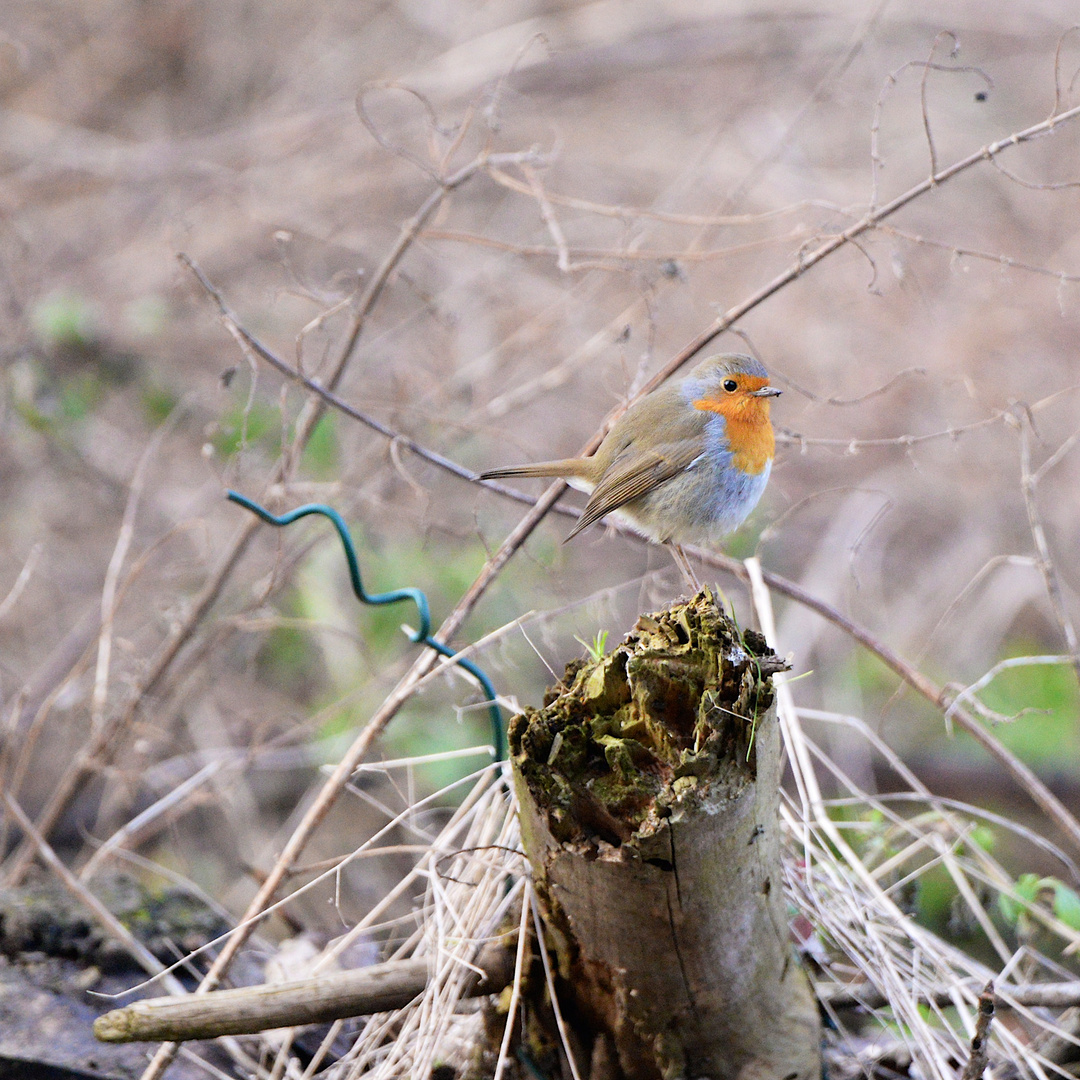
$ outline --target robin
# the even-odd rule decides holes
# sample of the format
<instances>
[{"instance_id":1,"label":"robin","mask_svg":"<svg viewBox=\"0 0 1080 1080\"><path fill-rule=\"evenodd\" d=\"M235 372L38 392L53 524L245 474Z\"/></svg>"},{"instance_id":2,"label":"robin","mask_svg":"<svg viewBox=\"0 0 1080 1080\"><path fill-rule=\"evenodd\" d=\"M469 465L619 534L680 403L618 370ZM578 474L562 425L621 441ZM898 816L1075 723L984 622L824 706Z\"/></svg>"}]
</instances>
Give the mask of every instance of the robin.
<instances>
[{"instance_id":1,"label":"robin","mask_svg":"<svg viewBox=\"0 0 1080 1080\"><path fill-rule=\"evenodd\" d=\"M704 359L684 378L666 383L640 400L618 419L593 455L489 470L481 474L481 479L509 477L560 477L591 496L568 540L613 511L636 531L655 542L671 545L677 564L692 584L697 584L680 545L686 543L716 543L739 527L760 499L770 473L776 443L770 417L770 399L782 392L769 384L769 374L760 362L744 354L723 354Z\"/></svg>"}]
</instances>

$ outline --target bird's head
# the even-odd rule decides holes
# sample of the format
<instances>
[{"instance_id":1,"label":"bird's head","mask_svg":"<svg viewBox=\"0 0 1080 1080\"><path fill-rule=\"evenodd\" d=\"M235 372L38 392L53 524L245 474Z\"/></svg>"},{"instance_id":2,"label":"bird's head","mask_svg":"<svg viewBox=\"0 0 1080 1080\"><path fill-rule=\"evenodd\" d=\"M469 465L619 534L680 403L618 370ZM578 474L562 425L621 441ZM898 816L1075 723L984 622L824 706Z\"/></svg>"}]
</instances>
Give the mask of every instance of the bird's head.
<instances>
[{"instance_id":1,"label":"bird's head","mask_svg":"<svg viewBox=\"0 0 1080 1080\"><path fill-rule=\"evenodd\" d=\"M696 409L717 413L736 425L770 424L770 398L779 395L782 391L770 385L768 373L761 363L751 357L739 354L725 354L708 358L695 367L687 378L691 403Z\"/></svg>"}]
</instances>

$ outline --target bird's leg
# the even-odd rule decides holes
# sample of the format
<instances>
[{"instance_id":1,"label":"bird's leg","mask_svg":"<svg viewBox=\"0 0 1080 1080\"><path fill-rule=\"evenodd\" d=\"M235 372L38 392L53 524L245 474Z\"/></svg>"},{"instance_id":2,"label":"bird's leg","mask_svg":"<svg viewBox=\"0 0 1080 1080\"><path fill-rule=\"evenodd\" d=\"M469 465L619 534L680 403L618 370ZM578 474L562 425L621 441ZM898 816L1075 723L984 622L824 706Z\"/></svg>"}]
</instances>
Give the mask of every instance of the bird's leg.
<instances>
[{"instance_id":1,"label":"bird's leg","mask_svg":"<svg viewBox=\"0 0 1080 1080\"><path fill-rule=\"evenodd\" d=\"M681 573L685 582L690 588L694 595L701 590L701 586L687 557L681 546L669 540L667 545L671 551L673 558Z\"/></svg>"}]
</instances>

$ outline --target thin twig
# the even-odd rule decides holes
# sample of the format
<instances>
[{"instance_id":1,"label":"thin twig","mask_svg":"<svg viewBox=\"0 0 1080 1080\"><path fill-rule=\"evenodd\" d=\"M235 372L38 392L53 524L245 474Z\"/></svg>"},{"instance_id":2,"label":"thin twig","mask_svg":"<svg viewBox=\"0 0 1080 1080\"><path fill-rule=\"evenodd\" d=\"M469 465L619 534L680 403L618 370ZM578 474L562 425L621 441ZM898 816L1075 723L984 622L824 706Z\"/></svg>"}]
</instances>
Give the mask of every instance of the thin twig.
<instances>
[{"instance_id":1,"label":"thin twig","mask_svg":"<svg viewBox=\"0 0 1080 1080\"><path fill-rule=\"evenodd\" d=\"M1031 467L1030 449L1031 419L1027 408L1018 408L1013 414L1018 425L1020 438L1021 484L1029 525L1036 551L1038 567L1042 575L1050 602L1070 655L1076 677L1080 682L1080 655L1075 627L1066 607L1057 572L1051 556L1037 500L1037 478Z\"/></svg>"},{"instance_id":2,"label":"thin twig","mask_svg":"<svg viewBox=\"0 0 1080 1080\"><path fill-rule=\"evenodd\" d=\"M1003 671L1025 666L1038 665L1058 665L1075 663L1075 655L1027 655L1005 659L995 664L977 680L960 690L945 712L945 719L949 721L957 708L968 702L979 709L980 714L1001 722L1014 719L989 709L976 699L975 695L987 686Z\"/></svg>"},{"instance_id":3,"label":"thin twig","mask_svg":"<svg viewBox=\"0 0 1080 1080\"><path fill-rule=\"evenodd\" d=\"M971 1049L970 1056L961 1076L961 1080L980 1080L989 1063L989 1048L988 1044L990 1031L995 1014L995 1006L994 985L992 981L987 983L979 998L976 1026L971 1041Z\"/></svg>"},{"instance_id":4,"label":"thin twig","mask_svg":"<svg viewBox=\"0 0 1080 1080\"><path fill-rule=\"evenodd\" d=\"M937 156L930 123L927 99L927 86L930 70L952 70L933 63L933 58L939 44L946 39L951 40L952 48L949 54L950 58L955 57L959 49L959 42L955 34L949 30L943 30L937 34L931 47L929 56L923 67L922 77L920 81L920 99L922 118L925 137L929 154L930 175L934 176L937 171Z\"/></svg>"},{"instance_id":5,"label":"thin twig","mask_svg":"<svg viewBox=\"0 0 1080 1080\"><path fill-rule=\"evenodd\" d=\"M902 380L911 376L925 376L929 373L925 367L907 367L898 372L881 385L853 398L841 398L836 396L824 397L795 382L790 376L780 373L773 373L773 380L788 387L807 399L816 403L837 407L849 407L863 404L867 401L885 394ZM739 330L739 336L748 337Z\"/></svg>"},{"instance_id":6,"label":"thin twig","mask_svg":"<svg viewBox=\"0 0 1080 1080\"><path fill-rule=\"evenodd\" d=\"M557 252L557 267L563 274L569 273L571 269L566 238L552 206L534 169L523 165L522 170L529 183L531 192L537 203L542 218L555 244Z\"/></svg>"},{"instance_id":7,"label":"thin twig","mask_svg":"<svg viewBox=\"0 0 1080 1080\"><path fill-rule=\"evenodd\" d=\"M430 449L358 409L329 389L318 380L310 377L279 357L250 333L227 306L222 295L194 261L184 255L183 260L218 308L219 317L246 355L252 355L266 362L281 374L303 386L325 403L387 438L393 443L406 448L422 459L453 475L470 482L480 482L477 473ZM518 501L533 502L530 497L508 488L498 492Z\"/></svg>"},{"instance_id":8,"label":"thin twig","mask_svg":"<svg viewBox=\"0 0 1080 1080\"><path fill-rule=\"evenodd\" d=\"M1013 172L997 161L991 162L997 170L1008 179L1016 184L1029 190L1040 191L1054 191L1071 189L1080 187L1080 180L1052 181L1035 181L1029 180Z\"/></svg>"},{"instance_id":9,"label":"thin twig","mask_svg":"<svg viewBox=\"0 0 1080 1080\"><path fill-rule=\"evenodd\" d=\"M813 208L824 209L834 213L842 212L839 206L820 200L806 200L777 209L757 213L733 215L703 215L681 214L636 207L610 205L579 198L551 193L545 189L545 197L549 203L598 215L626 220L649 220L672 224L695 227L732 226L757 224ZM519 181L509 174L497 168L488 168L488 175L497 183L517 193L536 198L532 185Z\"/></svg>"},{"instance_id":10,"label":"thin twig","mask_svg":"<svg viewBox=\"0 0 1080 1080\"><path fill-rule=\"evenodd\" d=\"M1080 26L1074 24L1063 32L1059 37L1056 45L1054 70L1055 84L1055 96L1054 105L1051 114L1058 112L1063 98L1062 75L1062 52L1066 39L1071 35L1080 30Z\"/></svg>"},{"instance_id":11,"label":"thin twig","mask_svg":"<svg viewBox=\"0 0 1080 1080\"><path fill-rule=\"evenodd\" d=\"M582 271L596 269L619 269L618 262L707 262L781 243L786 243L821 234L816 230L812 231L807 226L799 226L784 234L757 239L720 248L695 250L684 248L660 250L656 249L637 250L630 248L567 248L564 243L553 246L520 244L496 239L479 234L445 229L426 229L422 234L424 239L464 243L496 250L523 257L555 258L560 272ZM573 264L569 260L571 252L575 258ZM550 229L551 223L545 219L545 224Z\"/></svg>"},{"instance_id":12,"label":"thin twig","mask_svg":"<svg viewBox=\"0 0 1080 1080\"><path fill-rule=\"evenodd\" d=\"M909 448L922 443L947 439L956 440L962 435L1001 422L1006 413L998 412L991 416L959 426L919 435L904 435L865 439L822 438L805 436L785 430L777 431L776 438L778 443L795 445L801 448L813 446L832 447L845 450L851 456L864 449L891 447Z\"/></svg>"},{"instance_id":13,"label":"thin twig","mask_svg":"<svg viewBox=\"0 0 1080 1080\"><path fill-rule=\"evenodd\" d=\"M8 593L0 604L0 620L4 619L14 607L33 573L44 547L40 542L33 545L27 558L14 583Z\"/></svg>"},{"instance_id":14,"label":"thin twig","mask_svg":"<svg viewBox=\"0 0 1080 1080\"><path fill-rule=\"evenodd\" d=\"M1055 467L1080 441L1080 430L1078 430L1061 443L1058 448L1033 474L1033 479L1036 485L1041 482L1045 475Z\"/></svg>"},{"instance_id":15,"label":"thin twig","mask_svg":"<svg viewBox=\"0 0 1080 1080\"><path fill-rule=\"evenodd\" d=\"M569 1035L569 1030L563 1017L544 933L544 926L534 891L528 899L532 912L534 932L536 936L537 946L542 961L548 993L563 1049L573 1080L582 1080L576 1061Z\"/></svg>"},{"instance_id":16,"label":"thin twig","mask_svg":"<svg viewBox=\"0 0 1080 1080\"><path fill-rule=\"evenodd\" d=\"M150 829L155 828L160 818L184 803L226 765L236 766L237 762L218 757L208 763L192 776L172 789L146 809L127 822L97 849L79 873L79 881L90 881L96 872L107 859L125 847L139 843Z\"/></svg>"},{"instance_id":17,"label":"thin twig","mask_svg":"<svg viewBox=\"0 0 1080 1080\"><path fill-rule=\"evenodd\" d=\"M924 130L930 153L930 184L935 183L936 165L936 155L930 129L926 98L926 82L929 71L934 70L943 72L964 73L974 73L981 77L988 88L993 88L993 80L980 68L968 66L949 66L931 62L933 55L942 36L950 36L956 41L955 35L950 31L942 31L935 39L928 61L908 61L888 75L876 100L871 129L871 161L872 191L870 203L871 210L877 205L879 173L884 166L879 147L880 124L886 96L891 89L898 85L900 76L910 69L922 69L923 73L921 84L921 105Z\"/></svg>"},{"instance_id":18,"label":"thin twig","mask_svg":"<svg viewBox=\"0 0 1080 1080\"><path fill-rule=\"evenodd\" d=\"M107 701L113 637L113 625L118 606L117 595L119 577L133 538L136 517L148 469L164 438L175 426L182 412L181 408L174 408L165 422L156 431L141 455L129 486L129 493L114 549L107 570L101 596L101 622L90 716L92 731L101 725Z\"/></svg>"},{"instance_id":19,"label":"thin twig","mask_svg":"<svg viewBox=\"0 0 1080 1080\"><path fill-rule=\"evenodd\" d=\"M506 1021L493 1080L501 1080L509 1060L509 1047L514 1034L524 974L524 961L529 937L527 929L532 901L532 891L528 879L524 879L526 895L522 897L522 908L518 931L517 950L510 1000L507 1007Z\"/></svg>"},{"instance_id":20,"label":"thin twig","mask_svg":"<svg viewBox=\"0 0 1080 1080\"><path fill-rule=\"evenodd\" d=\"M1060 282L1080 282L1080 274L1057 270L1029 263L1003 254L983 251L925 237L919 234L911 233L891 225L879 225L878 230L884 234L918 245L936 248L947 252L954 258L971 258L996 263L1002 267L1050 277Z\"/></svg>"},{"instance_id":21,"label":"thin twig","mask_svg":"<svg viewBox=\"0 0 1080 1080\"><path fill-rule=\"evenodd\" d=\"M92 662L91 647L99 625L100 605L89 619L85 617L63 640L57 654L30 684L18 696L11 710L7 733L0 746L0 789L10 791L17 799L33 758L32 750L41 732L45 730L52 707L69 686L82 675ZM8 850L9 818L0 814L0 852ZM33 858L30 845L23 845L22 856L28 860ZM17 747L18 753L9 775L8 764ZM45 689L52 682L51 688L38 700L38 688ZM4 878L10 885L10 877Z\"/></svg>"}]
</instances>

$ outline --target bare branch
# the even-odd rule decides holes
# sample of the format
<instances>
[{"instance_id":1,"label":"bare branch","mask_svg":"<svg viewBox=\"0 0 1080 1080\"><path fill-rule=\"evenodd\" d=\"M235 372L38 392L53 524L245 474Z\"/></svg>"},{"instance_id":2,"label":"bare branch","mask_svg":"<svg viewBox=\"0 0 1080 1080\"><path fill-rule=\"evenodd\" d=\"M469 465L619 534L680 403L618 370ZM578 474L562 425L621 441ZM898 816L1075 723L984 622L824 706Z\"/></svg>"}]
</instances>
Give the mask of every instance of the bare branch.
<instances>
[{"instance_id":1,"label":"bare branch","mask_svg":"<svg viewBox=\"0 0 1080 1080\"><path fill-rule=\"evenodd\" d=\"M900 76L910 69L917 68L923 71L920 87L920 95L924 132L930 155L930 181L933 185L937 169L936 153L931 132L926 97L927 76L931 70L949 72L978 74L990 89L994 84L989 75L980 68L968 66L949 66L933 63L932 58L940 41L948 37L954 42L954 48L950 55L955 56L959 49L958 40L953 32L946 30L936 35L928 61L908 61L888 75L876 100L871 129L871 163L872 191L870 203L871 210L876 207L878 198L878 175L884 165L879 149L880 124L886 95L899 83Z\"/></svg>"},{"instance_id":2,"label":"bare branch","mask_svg":"<svg viewBox=\"0 0 1080 1080\"><path fill-rule=\"evenodd\" d=\"M1080 180L1062 181L1051 181L1043 182L1027 180L1005 167L1000 161L992 160L992 163L996 169L1010 180L1019 185L1030 190L1045 191L1052 191L1063 190L1080 187Z\"/></svg>"},{"instance_id":3,"label":"bare branch","mask_svg":"<svg viewBox=\"0 0 1080 1080\"><path fill-rule=\"evenodd\" d=\"M1050 602L1070 655L1078 681L1080 681L1080 655L1075 627L1066 607L1057 572L1052 559L1037 501L1037 475L1032 471L1030 456L1031 418L1027 409L1020 407L1011 414L1018 428L1020 437L1021 483L1029 524L1037 555L1037 564L1043 577Z\"/></svg>"},{"instance_id":4,"label":"bare branch","mask_svg":"<svg viewBox=\"0 0 1080 1080\"><path fill-rule=\"evenodd\" d=\"M1065 272L1035 265L1001 254L997 254L964 247L910 233L890 225L882 225L878 227L880 232L906 240L918 245L937 248L948 252L954 258L968 257L996 263L1005 268L1025 271L1054 278L1059 281L1080 282L1080 274Z\"/></svg>"},{"instance_id":5,"label":"bare branch","mask_svg":"<svg viewBox=\"0 0 1080 1080\"><path fill-rule=\"evenodd\" d=\"M741 317L822 260L937 185L947 181L984 160L991 160L1006 149L1053 130L1080 115L1079 106L988 145L933 175L883 206L872 210L855 223L813 250L735 307L729 309L689 343L640 388L637 398L649 392ZM411 694L414 683L428 671L435 660L430 652L419 658L353 743L304 816L249 908L244 922L262 912L352 772L366 754L372 742ZM550 486L499 548L439 631L440 641L454 633L504 565L564 492L566 485L560 481ZM958 709L956 719L1005 762L1014 776L1024 778L1027 788L1080 846L1080 826L1036 777L986 733L977 722ZM913 681L939 705L944 692L877 641L879 655L893 657L890 666ZM397 247L402 252L420 228L420 222L438 205L448 188L442 185L402 230ZM203 988L213 987L247 935L243 931L235 933L209 972ZM144 1080L159 1076L175 1052L175 1047L164 1045L144 1075ZM619 408L585 446L584 453L595 449ZM374 302L387 277L381 273L364 294ZM349 356L360 330L361 318L342 355ZM481 166L476 160L457 174L464 179ZM874 640L863 630L862 637Z\"/></svg>"},{"instance_id":6,"label":"bare branch","mask_svg":"<svg viewBox=\"0 0 1080 1080\"><path fill-rule=\"evenodd\" d=\"M694 250L690 249L647 250L592 248L568 248L562 236L562 243L555 246L518 244L469 233L443 229L427 229L422 234L424 239L465 243L492 249L523 257L555 257L560 271L565 272L598 269L622 269L617 264L623 262L709 262L736 254L805 238L812 232L808 227L800 226L783 235L767 237L717 249ZM550 222L545 217L545 223L550 228ZM574 259L573 264L569 261L571 254Z\"/></svg>"},{"instance_id":7,"label":"bare branch","mask_svg":"<svg viewBox=\"0 0 1080 1080\"><path fill-rule=\"evenodd\" d=\"M927 369L922 367L909 367L903 369L880 386L854 398L822 397L805 388L783 373L773 373L774 379L815 403L839 407L859 405L876 397L884 395L898 383L911 376L927 376ZM799 440L800 436L792 436L792 440Z\"/></svg>"},{"instance_id":8,"label":"bare branch","mask_svg":"<svg viewBox=\"0 0 1080 1080\"><path fill-rule=\"evenodd\" d=\"M952 46L948 56L953 59L959 51L959 41L955 33L949 30L943 30L937 34L931 47L930 54L927 61L923 66L922 77L920 81L920 99L922 118L925 137L929 154L930 176L933 177L937 172L937 157L929 117L927 101L927 82L931 68L940 69L940 65L933 65L933 57L939 45L946 40L951 41Z\"/></svg>"},{"instance_id":9,"label":"bare branch","mask_svg":"<svg viewBox=\"0 0 1080 1080\"><path fill-rule=\"evenodd\" d=\"M1031 666L1071 664L1075 662L1075 657L1071 655L1027 655L1023 656L1008 658L997 663L973 683L965 687L959 692L945 711L944 715L946 720L950 720L956 709L967 701L974 706L981 706L974 696L996 679L1001 672L1025 666ZM1011 721L1012 717L1004 717L996 713L992 713L994 719ZM992 715L990 710L984 715Z\"/></svg>"},{"instance_id":10,"label":"bare branch","mask_svg":"<svg viewBox=\"0 0 1080 1080\"><path fill-rule=\"evenodd\" d=\"M539 207L541 216L555 244L558 255L557 261L558 269L564 274L570 272L568 247L565 236L556 216L554 210L534 169L523 165L522 170L528 182L532 193Z\"/></svg>"},{"instance_id":11,"label":"bare branch","mask_svg":"<svg viewBox=\"0 0 1080 1080\"><path fill-rule=\"evenodd\" d=\"M545 189L545 197L550 204L563 206L593 214L625 220L648 220L693 227L732 226L759 224L814 208L827 210L838 214L843 212L839 206L820 200L805 200L777 209L748 214L728 215L697 215L673 213L646 208L611 205L550 192ZM535 198L535 193L531 185L518 180L503 170L489 167L488 174L494 181L509 190Z\"/></svg>"}]
</instances>

